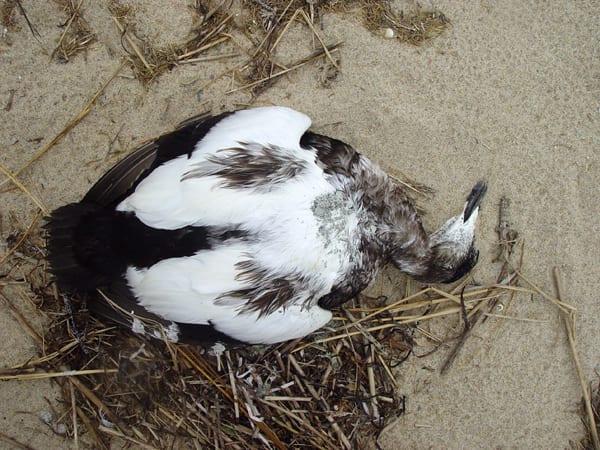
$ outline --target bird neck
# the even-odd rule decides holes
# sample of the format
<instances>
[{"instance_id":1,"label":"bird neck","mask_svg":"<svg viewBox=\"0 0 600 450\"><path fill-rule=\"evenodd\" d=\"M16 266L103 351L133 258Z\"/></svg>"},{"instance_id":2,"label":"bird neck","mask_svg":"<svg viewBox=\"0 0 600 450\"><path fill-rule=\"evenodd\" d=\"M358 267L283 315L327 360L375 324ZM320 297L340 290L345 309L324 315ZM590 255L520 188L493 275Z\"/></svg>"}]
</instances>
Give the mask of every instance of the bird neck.
<instances>
[{"instance_id":1,"label":"bird neck","mask_svg":"<svg viewBox=\"0 0 600 450\"><path fill-rule=\"evenodd\" d=\"M365 160L356 166L357 175L354 179L359 181L360 185L353 187L353 191L361 193L360 206L367 212L367 216L372 218L373 238L377 240L382 249L386 259L394 262L399 269L410 274L427 270L422 265L431 251L429 239L424 229L413 199L407 195L405 190L396 184L376 165L369 166L369 160Z\"/></svg>"}]
</instances>

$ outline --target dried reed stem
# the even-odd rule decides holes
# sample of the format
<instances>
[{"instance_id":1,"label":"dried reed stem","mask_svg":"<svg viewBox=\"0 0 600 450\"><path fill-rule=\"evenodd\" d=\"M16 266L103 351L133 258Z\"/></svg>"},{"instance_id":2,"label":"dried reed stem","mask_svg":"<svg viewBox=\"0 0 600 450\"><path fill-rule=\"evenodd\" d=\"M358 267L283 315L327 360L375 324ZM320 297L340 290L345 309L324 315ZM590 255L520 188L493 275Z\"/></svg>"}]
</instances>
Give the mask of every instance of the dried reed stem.
<instances>
[{"instance_id":1,"label":"dried reed stem","mask_svg":"<svg viewBox=\"0 0 600 450\"><path fill-rule=\"evenodd\" d=\"M1 440L7 443L12 447L10 448L17 448L23 450L36 450L34 448L22 443L8 435L0 431L0 440Z\"/></svg>"},{"instance_id":2,"label":"dried reed stem","mask_svg":"<svg viewBox=\"0 0 600 450\"><path fill-rule=\"evenodd\" d=\"M524 276L519 270L514 270L518 275L520 279L530 286L535 292L543 297L547 300L556 305L563 313L568 313L573 312L577 309L571 305L567 304L563 302L559 299L552 297L526 278Z\"/></svg>"},{"instance_id":3,"label":"dried reed stem","mask_svg":"<svg viewBox=\"0 0 600 450\"><path fill-rule=\"evenodd\" d=\"M202 52L230 39L228 35L215 40L210 43L178 56L179 63L187 62L185 60L197 54ZM222 56L218 56L218 58L222 58ZM211 58L210 56L205 58ZM205 59L208 61L211 59ZM214 58L216 57L211 57Z\"/></svg>"},{"instance_id":4,"label":"dried reed stem","mask_svg":"<svg viewBox=\"0 0 600 450\"><path fill-rule=\"evenodd\" d=\"M13 315L17 320L25 332L35 340L37 344L41 347L43 342L43 338L42 337L29 322L21 313L19 310L4 294L0 292L0 299L9 309Z\"/></svg>"},{"instance_id":5,"label":"dried reed stem","mask_svg":"<svg viewBox=\"0 0 600 450\"><path fill-rule=\"evenodd\" d=\"M77 411L74 392L74 388L72 383L69 383L69 389L71 400L71 411L72 415L71 417L72 421L73 433L73 438L74 446L75 450L79 450L79 439L78 428L77 415Z\"/></svg>"},{"instance_id":6,"label":"dried reed stem","mask_svg":"<svg viewBox=\"0 0 600 450\"><path fill-rule=\"evenodd\" d=\"M49 212L47 209L39 199L32 193L16 178L16 174L11 173L7 168L0 164L0 170L11 180L13 184L28 196L38 207L44 214L48 216Z\"/></svg>"},{"instance_id":7,"label":"dried reed stem","mask_svg":"<svg viewBox=\"0 0 600 450\"><path fill-rule=\"evenodd\" d=\"M70 370L59 372L49 372L27 373L11 375L0 375L0 380L32 380L54 378L78 376L103 373L104 374L117 373L119 369L87 369L85 370Z\"/></svg>"},{"instance_id":8,"label":"dried reed stem","mask_svg":"<svg viewBox=\"0 0 600 450\"><path fill-rule=\"evenodd\" d=\"M59 49L63 41L73 22L77 16L80 9L82 5L84 0L80 0L74 9L62 33L56 46L51 55L51 60L55 56Z\"/></svg>"},{"instance_id":9,"label":"dried reed stem","mask_svg":"<svg viewBox=\"0 0 600 450\"><path fill-rule=\"evenodd\" d=\"M42 156L55 145L72 129L88 115L96 101L110 83L117 75L123 67L122 62L112 75L107 79L96 93L90 99L79 114L67 124L65 128L60 132L46 145L26 163L13 173L13 176L16 177ZM0 181L0 187L2 187L9 180Z\"/></svg>"},{"instance_id":10,"label":"dried reed stem","mask_svg":"<svg viewBox=\"0 0 600 450\"><path fill-rule=\"evenodd\" d=\"M589 431L595 450L600 450L600 442L589 390L586 383L576 347L575 328L575 311L568 312L563 311L562 315L577 375L583 395ZM564 298L561 278L559 269L556 266L553 271L558 299L564 303Z\"/></svg>"},{"instance_id":11,"label":"dried reed stem","mask_svg":"<svg viewBox=\"0 0 600 450\"><path fill-rule=\"evenodd\" d=\"M126 430L126 426L104 403L94 392L85 385L78 379L74 377L69 377L69 381L89 400L104 414L106 415L111 422L121 430Z\"/></svg>"},{"instance_id":12,"label":"dried reed stem","mask_svg":"<svg viewBox=\"0 0 600 450\"><path fill-rule=\"evenodd\" d=\"M9 249L9 250L0 260L0 266L6 262L14 252L18 250L18 249L29 235L31 232L34 226L37 222L41 216L42 210L38 210L34 216L25 232L21 234L21 235L13 247Z\"/></svg>"},{"instance_id":13,"label":"dried reed stem","mask_svg":"<svg viewBox=\"0 0 600 450\"><path fill-rule=\"evenodd\" d=\"M127 33L125 29L116 17L113 16L112 18L122 35L133 50L138 58L147 69L151 73L153 73L153 68L147 61L143 53L139 47L130 37Z\"/></svg>"},{"instance_id":14,"label":"dried reed stem","mask_svg":"<svg viewBox=\"0 0 600 450\"><path fill-rule=\"evenodd\" d=\"M92 424L88 417L85 414L77 405L76 407L77 415L86 427L86 428L93 440L97 448L106 449L106 447L99 437L94 426Z\"/></svg>"},{"instance_id":15,"label":"dried reed stem","mask_svg":"<svg viewBox=\"0 0 600 450\"><path fill-rule=\"evenodd\" d=\"M504 320L510 320L526 322L535 323L548 323L548 320L533 319L511 316L503 314L486 313L485 312L483 316L496 318Z\"/></svg>"},{"instance_id":16,"label":"dried reed stem","mask_svg":"<svg viewBox=\"0 0 600 450\"><path fill-rule=\"evenodd\" d=\"M158 448L143 442L130 436L128 436L117 430L113 429L100 425L98 428L98 430L106 434L117 437L133 444L138 448L146 450L161 450Z\"/></svg>"},{"instance_id":17,"label":"dried reed stem","mask_svg":"<svg viewBox=\"0 0 600 450\"><path fill-rule=\"evenodd\" d=\"M339 69L339 67L329 51L327 46L314 26L312 22L303 9L300 10L300 11L307 24L320 43L324 52L327 56L331 63L335 68Z\"/></svg>"}]
</instances>

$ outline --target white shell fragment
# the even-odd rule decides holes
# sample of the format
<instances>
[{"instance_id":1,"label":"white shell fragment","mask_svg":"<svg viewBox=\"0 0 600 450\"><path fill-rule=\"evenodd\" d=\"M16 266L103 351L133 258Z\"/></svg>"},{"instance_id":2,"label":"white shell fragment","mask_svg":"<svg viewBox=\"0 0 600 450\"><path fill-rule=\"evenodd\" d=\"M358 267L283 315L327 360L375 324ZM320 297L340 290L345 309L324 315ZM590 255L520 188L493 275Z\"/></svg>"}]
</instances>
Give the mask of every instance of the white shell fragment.
<instances>
[{"instance_id":1,"label":"white shell fragment","mask_svg":"<svg viewBox=\"0 0 600 450\"><path fill-rule=\"evenodd\" d=\"M136 318L134 318L132 322L132 326L131 328L134 333L139 334L145 334L145 328L143 323L140 319Z\"/></svg>"},{"instance_id":2,"label":"white shell fragment","mask_svg":"<svg viewBox=\"0 0 600 450\"><path fill-rule=\"evenodd\" d=\"M395 34L393 29L389 28L385 28L384 31L384 38L389 39L390 39L394 38Z\"/></svg>"}]
</instances>

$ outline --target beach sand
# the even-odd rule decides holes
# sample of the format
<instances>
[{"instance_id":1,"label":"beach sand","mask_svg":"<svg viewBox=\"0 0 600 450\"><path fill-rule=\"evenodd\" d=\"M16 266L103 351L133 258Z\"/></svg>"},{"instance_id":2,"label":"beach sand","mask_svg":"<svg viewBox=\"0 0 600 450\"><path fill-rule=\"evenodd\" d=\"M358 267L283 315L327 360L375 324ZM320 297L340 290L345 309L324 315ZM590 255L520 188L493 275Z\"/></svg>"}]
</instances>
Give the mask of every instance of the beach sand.
<instances>
[{"instance_id":1,"label":"beach sand","mask_svg":"<svg viewBox=\"0 0 600 450\"><path fill-rule=\"evenodd\" d=\"M539 2L503 1L456 2L439 0L433 4L453 22L447 32L417 48L369 33L352 14L324 14L322 34L327 42L344 41L339 51L341 72L328 88L319 83L319 69L311 64L289 73L256 99L253 106L275 104L293 107L312 116L314 130L346 141L384 167L431 186L437 195L423 203L427 228L433 229L459 210L474 181L485 178L490 186L480 217L477 242L482 254L474 279L484 285L493 283L500 267L496 257L498 202L503 195L511 200L511 220L525 242L524 275L553 296L552 268L559 267L565 288L565 300L576 307L577 345L586 381L596 383L600 366L600 285L599 281L600 211L597 188L600 171L600 5L595 0ZM581 413L581 393L559 310L540 296L522 295L500 314L537 321L491 319L475 331L446 375L438 374L450 347L426 357L412 357L397 370L401 393L407 397L407 412L391 423L380 436L382 448L563 448L585 436ZM145 140L172 129L181 121L209 108L214 112L243 106L251 100L247 92L225 93L232 85L227 76L199 92L204 83L244 58L177 66L144 89L126 65L101 94L87 116L46 153L17 177L49 210L81 198L94 181L124 154ZM99 40L64 65L49 57L68 17L53 1L21 1L40 37L33 36L20 13L0 44L0 163L13 172L28 161L72 120L121 65L124 54L119 35L104 2L84 2L84 17ZM48 381L0 381L0 431L33 448L67 448L72 444L40 421L39 414L57 403L58 393ZM184 39L191 22L187 1L164 2L148 1L134 13L138 31L156 42L167 43ZM0 351L3 368L37 357L36 347L7 308L0 302ZM22 191L14 190L0 194L2 250L10 233L27 227L38 208ZM310 31L298 24L281 43L281 53L294 61L312 52ZM0 277L0 289L30 317L34 316L29 298L20 286L7 286ZM432 331L443 335L461 327L454 319ZM391 268L385 275L398 276Z\"/></svg>"}]
</instances>

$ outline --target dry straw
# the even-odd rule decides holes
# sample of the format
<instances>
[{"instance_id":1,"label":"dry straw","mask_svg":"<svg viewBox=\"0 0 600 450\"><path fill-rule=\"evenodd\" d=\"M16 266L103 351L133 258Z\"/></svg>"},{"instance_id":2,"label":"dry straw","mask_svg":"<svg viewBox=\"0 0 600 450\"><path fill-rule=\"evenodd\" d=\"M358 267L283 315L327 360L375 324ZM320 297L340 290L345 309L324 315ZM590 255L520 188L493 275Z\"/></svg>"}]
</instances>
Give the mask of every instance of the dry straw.
<instances>
[{"instance_id":1,"label":"dry straw","mask_svg":"<svg viewBox=\"0 0 600 450\"><path fill-rule=\"evenodd\" d=\"M85 440L95 447L107 450L115 440L139 448L177 448L183 445L241 449L270 447L353 448L373 447L383 426L404 411L404 402L393 372L413 351L415 333L428 337L436 349L452 347L442 371L447 372L462 354L472 329L485 321L534 320L494 313L499 304L507 311L516 293L535 294L553 303L562 311L585 399L586 420L593 445L598 446L595 419L600 401L598 394L590 396L580 371L573 332L574 308L565 303L561 289L555 298L521 275L524 247L501 209L499 230L502 267L497 282L488 286L461 285L449 291L428 286L415 292L410 286L396 298L373 299L363 296L340 311L329 326L302 340L261 348L232 349L216 355L199 348L152 340L103 324L88 314L84 301L60 297L45 276L42 247L29 256L18 251L36 246L35 226L39 213L1 262L10 269L25 259L34 266L24 279L3 282L0 286L14 284L34 294L40 315L48 320L43 331L35 327L7 295L0 295L0 300L39 346L40 357L0 371L0 379L23 380L48 377L60 385L75 449ZM257 94L289 72L321 59L337 70L339 43L327 44L315 24L326 10L342 11L358 16L368 29L379 35L384 28L393 29L395 38L416 45L442 32L449 23L442 13L430 11L395 12L388 1L253 1L242 2L264 31L251 48L242 50L250 59L225 73L237 73L231 92L246 88ZM196 2L199 18L194 37L182 45L161 49L140 40L128 18L129 11L116 1L110 3L114 21L136 77L147 84L167 69L180 64L232 58L238 53L204 54L210 50L237 42L236 33L248 33L233 21L228 1L204 12ZM92 42L82 17L84 0L63 2L69 16L53 55L66 59ZM291 64L282 64L276 57L277 47L294 20L308 26L317 50ZM119 70L115 71L69 124L24 166L14 172L1 168L9 180L35 202L44 214L46 209L16 177L60 140L88 114L98 98ZM438 338L423 328L427 322L441 319L464 323L455 340ZM0 439L17 448L29 448L1 432ZM513 264L513 250L520 249L520 258Z\"/></svg>"},{"instance_id":2,"label":"dry straw","mask_svg":"<svg viewBox=\"0 0 600 450\"><path fill-rule=\"evenodd\" d=\"M76 2L73 0L55 0L62 6L69 18L66 23L61 25L63 30L53 51L51 57L59 62L64 63L68 62L70 58L78 53L88 49L88 47L96 41L96 35L91 31L90 27L83 17L82 8L85 0L79 0Z\"/></svg>"},{"instance_id":3,"label":"dry straw","mask_svg":"<svg viewBox=\"0 0 600 450\"><path fill-rule=\"evenodd\" d=\"M191 37L182 43L174 43L163 46L156 46L149 39L137 36L130 8L119 1L110 1L109 7L113 15L112 19L120 36L121 42L135 76L146 86L167 70L171 69L177 65L209 61L234 57L238 54L230 52L226 54L212 55L201 57L199 55L228 41L229 37L226 32L231 28L233 13L227 10L230 2L219 2L212 8L205 7L202 2L195 2L190 8L196 17L192 28L189 33Z\"/></svg>"},{"instance_id":4,"label":"dry straw","mask_svg":"<svg viewBox=\"0 0 600 450\"><path fill-rule=\"evenodd\" d=\"M471 286L464 283L449 291L428 286L415 292L408 291L398 299L361 297L335 315L333 323L305 339L273 346L231 349L215 355L198 347L178 345L136 335L130 331L106 326L89 315L84 303L75 298L61 298L40 272L39 282L31 286L50 321L43 332L32 325L6 295L0 298L39 345L41 357L0 372L0 379L23 380L50 377L62 388L70 435L79 442L85 437L97 448L108 448L115 439L142 448L164 448L191 445L239 448L284 448L302 446L317 448L362 448L374 445L382 427L404 411L404 399L395 380L394 371L413 351L415 333L425 333L424 327L429 321L442 319L456 322L461 316L471 330L499 302L504 301L516 292L538 293L538 286L525 288L518 285L521 279L507 261L501 269L510 273L491 286ZM459 345L454 344L453 359L459 358L467 334L459 332ZM447 347L453 340L437 339L436 349ZM556 304L566 308L565 302L545 293ZM35 270L43 272L41 260Z\"/></svg>"},{"instance_id":5,"label":"dry straw","mask_svg":"<svg viewBox=\"0 0 600 450\"><path fill-rule=\"evenodd\" d=\"M334 70L332 75L328 72L323 82L327 83L338 73L338 58L333 54L338 52L341 42L327 44L313 22L327 11L343 12L358 16L369 30L379 34L382 27L392 27L399 30L396 36L400 41L417 45L438 35L446 28L449 22L441 12L424 10L419 7L413 10L394 12L389 1L355 0L349 2L329 1L278 0L266 1L249 0L242 2L242 14L250 14L254 21L262 24L259 39L249 38L250 48L244 47L234 35L248 37L250 31L232 19L235 14L230 1L215 2L212 8L205 7L203 2L195 1L191 10L198 16L190 32L191 38L182 43L158 47L135 36L134 24L130 22L130 7L118 1L110 0L109 7L125 53L135 76L146 85L153 81L165 71L178 65L221 60L237 57L240 50L251 58L240 65L236 64L202 85L200 92L226 75L232 75L234 80L238 79L242 82L229 88L228 94L248 89L256 96L288 73L325 58ZM95 36L83 16L86 4L84 0L56 0L69 16L51 55L67 63L70 57L87 48L94 42ZM296 19L306 25L320 46L311 53L287 65L277 61L276 48L290 26ZM78 115L28 161L14 172L4 171L7 179L0 181L0 187L5 186L10 180L14 181L20 174L57 144L70 131L90 113L99 97L121 70L121 64L91 98ZM35 28L30 22L19 1L11 0L0 7L0 19L8 26L14 22L14 8L18 9L25 18L33 33ZM212 49L220 48L227 43L233 43L238 50L215 54L203 55Z\"/></svg>"},{"instance_id":6,"label":"dry straw","mask_svg":"<svg viewBox=\"0 0 600 450\"><path fill-rule=\"evenodd\" d=\"M33 293L47 324L43 331L30 322L31 315L24 314L8 295L0 294L0 300L37 344L40 350L40 357L0 371L0 380L52 379L62 388L70 434L76 442L89 438L97 448L108 448L116 438L141 448L160 448L189 445L241 448L305 446L324 448L361 448L374 445L382 428L404 410L404 400L393 372L413 351L415 332L433 342L434 350L451 347L446 362L440 369L445 374L458 359L466 359L464 346L474 328L485 321L525 320L536 324L535 319L515 317L507 313L514 294L535 295L555 305L564 315L578 376L583 387L587 429L596 430L594 402L585 385L577 355L573 330L574 308L565 302L557 273L558 296L549 295L521 274L525 246L515 230L500 228L501 267L496 283L486 286L469 285L467 280L448 291L431 286L414 291L408 283L404 294L396 298L372 298L361 296L336 314L332 323L305 339L268 347L232 349L216 355L197 347L179 345L135 335L130 331L104 325L88 314L85 303L76 298L60 297L44 275L43 248L35 247L40 238L34 226L38 213L4 260L6 267L23 264L23 257L34 265L25 280L12 283ZM444 339L427 332L424 325L441 319L452 322L463 321L462 330ZM504 305L503 314L495 314L498 305ZM590 442L595 443L596 435L590 430ZM31 255L21 254L29 248ZM106 298L93 301L111 301Z\"/></svg>"}]
</instances>

